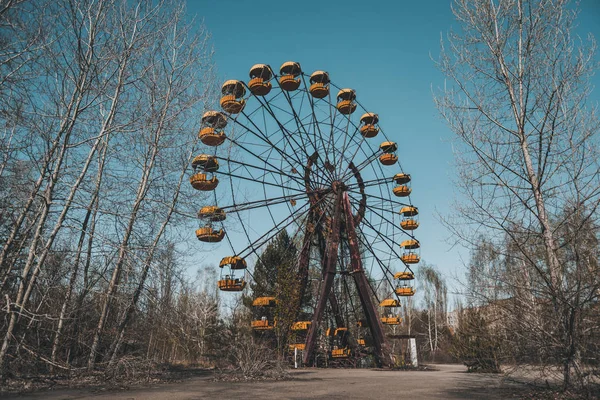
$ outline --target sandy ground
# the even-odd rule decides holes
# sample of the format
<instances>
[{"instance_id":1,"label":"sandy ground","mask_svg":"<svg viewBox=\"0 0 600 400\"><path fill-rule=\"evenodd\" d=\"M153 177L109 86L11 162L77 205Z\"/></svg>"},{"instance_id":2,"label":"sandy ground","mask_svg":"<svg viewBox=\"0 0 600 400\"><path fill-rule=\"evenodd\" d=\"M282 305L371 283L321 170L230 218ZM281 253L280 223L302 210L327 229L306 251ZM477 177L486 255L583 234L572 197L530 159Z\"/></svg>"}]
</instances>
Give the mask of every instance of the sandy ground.
<instances>
[{"instance_id":1,"label":"sandy ground","mask_svg":"<svg viewBox=\"0 0 600 400\"><path fill-rule=\"evenodd\" d=\"M503 380L502 376L489 374L468 374L465 367L458 365L434 365L435 371L393 371L358 369L304 369L291 371L293 379L288 381L260 382L214 382L211 375L192 378L178 383L161 384L147 387L116 391L95 392L90 389L78 389L40 392L6 398L29 399L96 399L129 400L148 399L152 400L199 399L311 399L319 398L336 399L397 399L401 398L420 399L496 399L519 398L513 394L520 388L519 384Z\"/></svg>"}]
</instances>

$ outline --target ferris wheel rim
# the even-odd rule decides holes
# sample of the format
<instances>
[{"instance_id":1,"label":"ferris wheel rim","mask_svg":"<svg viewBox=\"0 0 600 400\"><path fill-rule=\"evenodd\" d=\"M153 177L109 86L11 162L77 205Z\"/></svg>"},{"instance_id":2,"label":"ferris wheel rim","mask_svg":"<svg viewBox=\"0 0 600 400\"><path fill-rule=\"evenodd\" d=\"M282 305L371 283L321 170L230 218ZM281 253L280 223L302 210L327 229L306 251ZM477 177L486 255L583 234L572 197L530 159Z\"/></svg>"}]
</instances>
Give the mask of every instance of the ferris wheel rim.
<instances>
[{"instance_id":1,"label":"ferris wheel rim","mask_svg":"<svg viewBox=\"0 0 600 400\"><path fill-rule=\"evenodd\" d=\"M290 72L299 83L295 91L284 89L281 84L283 75L277 73L267 64L256 64L251 69L251 84L264 86L262 93L274 90L270 97L259 95L244 81L228 80L222 87L223 93L240 103L228 108L226 112L216 111L204 115L214 119L221 115L220 125L230 122L231 129L240 129L242 133L229 135L224 140L228 143L227 157L214 156L215 160L223 162L227 168L232 205L222 207L236 217L249 245L237 252L228 234L225 235L234 255L254 256L261 262L261 249L277 234L294 223L297 227L291 241L297 239L304 217L310 220L315 204L309 200L311 195L319 199L320 207L332 207L332 200L327 198L337 184L345 185L352 215L360 218L355 221L360 243L370 255L370 275L376 268L383 273L376 288L370 287L377 298L378 289L385 282L392 289L394 273L391 269L394 261L412 273L411 265L406 263L395 246L400 243L399 234L415 241L414 230L406 230L395 222L400 219L393 207L413 207L409 191L398 189L398 193L407 198L407 203L394 199L390 190L383 189L399 175L405 175L400 162L396 161L400 173L387 174L379 155L383 144L378 147L368 140L372 137L362 132L360 124L367 120L376 125L379 121L379 115L365 108L356 98L356 91L335 85L324 70L306 74L296 62L287 66L299 70ZM266 208L272 227L261 235L255 231L250 235L240 213L257 208ZM258 183L262 188L262 199L245 202L237 202L234 178ZM305 150L311 148L325 153L326 162L314 163L316 170L312 176L302 178L298 172L302 168L306 170L311 154ZM313 76L317 72L327 75L328 94L325 98L311 96ZM265 132L252 119L261 112L263 119L268 115L276 122L277 128L274 132L282 135L274 144L264 122ZM232 158L232 150L236 146L241 153L249 154L262 163L260 167ZM339 104L334 104L332 90L338 89L336 99L355 103L349 114L338 112ZM382 127L370 131L388 143L385 149L398 146L390 141ZM258 145L244 138L248 131L263 142L264 149L254 149ZM283 203L287 208L283 218L274 216L272 209ZM321 110L327 108L329 121L318 119L314 104ZM280 188L281 196L272 198L266 187ZM318 217L316 225L326 224L325 214L332 211L324 211ZM363 181L361 170L377 178ZM315 231L305 232L310 247ZM351 116L357 110L361 123L356 123ZM305 204L293 209L304 196L308 197ZM252 106L250 99L255 99L260 106ZM297 100L301 101L298 112L294 106ZM302 112L302 107L310 107L310 113ZM219 199L214 191L215 206ZM283 105L279 107L275 101L280 100ZM380 259L379 253L388 254ZM219 221L223 229L226 223ZM303 180L307 187L302 190ZM315 125L311 131L309 124ZM252 278L252 272L246 271ZM232 173L239 170L239 175Z\"/></svg>"},{"instance_id":2,"label":"ferris wheel rim","mask_svg":"<svg viewBox=\"0 0 600 400\"><path fill-rule=\"evenodd\" d=\"M310 76L304 72L302 72L301 75L305 84L303 92L305 93L306 97L308 97L310 102L312 103L312 100L308 93L306 89L307 86L305 82L305 78ZM368 115L373 115L374 113L366 111L366 109L357 100L357 102L364 111L363 116ZM262 99L258 96L251 92L250 91L250 96L255 98L262 103ZM287 100L290 101L289 93L281 90L281 94L286 97ZM271 80L276 80L280 75L273 73ZM232 119L236 124L238 123L239 115L237 115ZM383 129L379 129L386 140L387 138ZM360 139L361 143L366 140L363 135ZM330 107L333 108L333 105L331 101L327 101ZM330 81L329 84L332 86L337 87L334 83ZM355 123L353 127L356 132L358 128ZM275 224L275 219L273 218L271 213L271 219ZM360 146L357 146L357 153L360 149ZM350 120L348 117L348 127L350 124ZM288 211L292 211L288 204ZM250 240L249 236L246 234L247 238ZM354 154L353 158L356 156ZM372 161L368 164L372 163ZM412 237L412 235L408 235Z\"/></svg>"}]
</instances>

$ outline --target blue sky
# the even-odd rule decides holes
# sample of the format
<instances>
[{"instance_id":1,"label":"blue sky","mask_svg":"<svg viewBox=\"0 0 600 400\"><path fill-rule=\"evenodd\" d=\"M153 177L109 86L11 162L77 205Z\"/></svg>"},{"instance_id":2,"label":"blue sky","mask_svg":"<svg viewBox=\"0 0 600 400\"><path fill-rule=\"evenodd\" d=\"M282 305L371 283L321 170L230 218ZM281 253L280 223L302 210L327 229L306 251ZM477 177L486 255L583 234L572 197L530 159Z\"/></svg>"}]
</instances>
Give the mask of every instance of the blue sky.
<instances>
[{"instance_id":1,"label":"blue sky","mask_svg":"<svg viewBox=\"0 0 600 400\"><path fill-rule=\"evenodd\" d=\"M413 178L413 201L419 208L421 226L417 233L422 245L421 255L426 262L436 265L450 281L454 275L462 275L463 264L469 253L450 246L447 241L449 234L438 219L437 213L451 214L451 201L457 195L452 186L453 174L452 134L439 116L432 99L432 89L443 85L444 78L432 61L438 57L440 37L457 25L450 9L451 1L442 0L365 2L350 1L254 2L250 1L188 1L188 12L204 22L212 36L218 73L221 80L231 79L248 80L248 69L255 63L269 63L276 71L285 60L299 61L305 71L326 70L336 85L354 88L361 103L368 109L379 114L380 124L388 136L399 144L399 156L403 167ZM600 0L582 0L578 34L592 33L600 39ZM597 90L594 95L596 102L600 97ZM596 87L600 83L596 76Z\"/></svg>"}]
</instances>

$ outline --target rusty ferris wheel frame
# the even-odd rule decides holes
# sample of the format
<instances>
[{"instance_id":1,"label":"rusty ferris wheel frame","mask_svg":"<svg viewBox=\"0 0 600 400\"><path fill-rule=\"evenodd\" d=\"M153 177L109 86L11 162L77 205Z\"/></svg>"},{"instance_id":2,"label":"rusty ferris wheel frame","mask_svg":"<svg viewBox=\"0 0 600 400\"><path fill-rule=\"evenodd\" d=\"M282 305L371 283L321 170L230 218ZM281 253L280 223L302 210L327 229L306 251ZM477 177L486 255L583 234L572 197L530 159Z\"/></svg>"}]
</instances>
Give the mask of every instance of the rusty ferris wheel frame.
<instances>
[{"instance_id":1,"label":"rusty ferris wheel frame","mask_svg":"<svg viewBox=\"0 0 600 400\"><path fill-rule=\"evenodd\" d=\"M213 154L199 154L192 163L195 172L190 181L195 189L214 192L214 204L203 207L197 214L204 224L196 232L198 239L205 242L228 241L234 254L221 260L222 275L218 283L221 290L237 292L246 288L245 278L235 276L247 268L246 258L252 254L260 260L260 251L272 238L292 224L297 226L296 234L303 233L297 264L301 299L309 286L309 266L319 264L321 271L318 293L304 346L303 361L307 366L313 359L320 325L327 306L332 310L338 327L345 325L333 286L337 276L352 277L373 343L373 352L378 364L385 365L391 361L386 355L386 338L383 326L389 319L379 317L377 306L396 307L400 301L389 299L379 302L377 293L383 283L395 297L412 295L415 291L405 283L415 277L410 266L419 262L419 243L412 234L418 226L416 218L418 211L410 201L410 176L402 171L398 162L396 143L388 140L379 124L379 115L365 110L356 99L355 90L336 87L323 70L307 75L297 62L285 62L277 75L269 65L257 64L251 68L249 83L230 79L222 85L221 110L204 113L199 138ZM264 224L271 227L254 235L255 227L247 227L241 214L266 209L268 217ZM244 244L237 243L225 232L227 216L235 217L246 239ZM219 178L229 180L227 200L218 195ZM379 270L379 280L368 279L364 263ZM256 189L245 192L239 188L242 182ZM394 272L398 265L404 268L402 272ZM399 284L392 283L394 278L400 279ZM337 90L337 96L332 96L332 89ZM376 136L384 139L379 145Z\"/></svg>"}]
</instances>

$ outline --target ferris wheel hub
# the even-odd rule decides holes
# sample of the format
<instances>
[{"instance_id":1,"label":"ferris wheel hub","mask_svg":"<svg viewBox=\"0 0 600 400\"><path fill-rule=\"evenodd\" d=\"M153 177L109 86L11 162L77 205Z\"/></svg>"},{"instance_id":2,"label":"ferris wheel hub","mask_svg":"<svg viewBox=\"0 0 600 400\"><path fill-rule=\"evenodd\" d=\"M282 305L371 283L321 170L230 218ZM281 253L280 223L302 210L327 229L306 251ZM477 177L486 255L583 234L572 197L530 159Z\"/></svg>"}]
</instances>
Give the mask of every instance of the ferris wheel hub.
<instances>
[{"instance_id":1,"label":"ferris wheel hub","mask_svg":"<svg viewBox=\"0 0 600 400\"><path fill-rule=\"evenodd\" d=\"M338 194L346 190L347 188L343 181L336 180L332 182L332 189L334 193Z\"/></svg>"}]
</instances>

